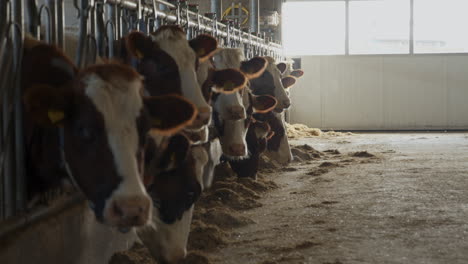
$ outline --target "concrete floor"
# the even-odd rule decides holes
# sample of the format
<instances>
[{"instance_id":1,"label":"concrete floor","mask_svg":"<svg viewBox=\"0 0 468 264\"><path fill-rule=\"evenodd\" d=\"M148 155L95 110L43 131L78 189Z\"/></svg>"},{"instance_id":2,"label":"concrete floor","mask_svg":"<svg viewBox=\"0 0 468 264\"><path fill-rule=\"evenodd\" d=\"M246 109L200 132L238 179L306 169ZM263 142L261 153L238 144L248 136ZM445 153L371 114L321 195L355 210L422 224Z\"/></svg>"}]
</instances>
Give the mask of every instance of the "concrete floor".
<instances>
[{"instance_id":1,"label":"concrete floor","mask_svg":"<svg viewBox=\"0 0 468 264\"><path fill-rule=\"evenodd\" d=\"M468 263L468 134L460 133L406 133L402 134L359 134L337 137L320 137L293 141L292 144L307 144L320 151L337 148L341 154L323 155L320 159L309 162L295 163L284 171L268 174L281 186L261 199L263 207L239 213L243 216L253 219L256 223L233 231L230 237L231 243L209 256L214 263L417 263ZM357 151L367 151L374 154L375 158L356 157L350 154Z\"/></svg>"}]
</instances>

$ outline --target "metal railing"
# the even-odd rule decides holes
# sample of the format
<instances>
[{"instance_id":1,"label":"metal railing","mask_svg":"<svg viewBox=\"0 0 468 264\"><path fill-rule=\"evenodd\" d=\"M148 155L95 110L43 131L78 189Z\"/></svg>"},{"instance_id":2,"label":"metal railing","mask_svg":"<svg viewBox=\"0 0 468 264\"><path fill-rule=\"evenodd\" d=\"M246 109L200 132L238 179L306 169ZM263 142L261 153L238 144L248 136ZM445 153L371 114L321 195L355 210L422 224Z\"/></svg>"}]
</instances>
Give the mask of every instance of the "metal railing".
<instances>
[{"instance_id":1,"label":"metal railing","mask_svg":"<svg viewBox=\"0 0 468 264\"><path fill-rule=\"evenodd\" d=\"M146 33L154 32L163 24L179 24L186 30L188 39L205 32L217 38L222 46L244 48L247 58L255 56L271 56L279 60L283 59L281 45L261 37L245 32L234 22L221 23L214 17L203 16L196 10L187 5L187 1L171 1L174 3L158 0L73 0L72 6L64 6L64 0L0 0L0 225L0 237L16 228L9 223L30 223L32 215L37 220L53 212L57 212L57 207L53 210L32 211L28 210L28 203L24 155L24 144L20 78L21 74L22 41L25 32L48 43L52 43L66 50L66 28L64 16L66 7L75 10L79 24L79 32L76 38L75 62L80 67L95 63L98 56L110 58L114 57L114 42L133 30L139 30ZM74 196L69 199L76 202L80 200ZM64 205L69 206L65 201Z\"/></svg>"}]
</instances>

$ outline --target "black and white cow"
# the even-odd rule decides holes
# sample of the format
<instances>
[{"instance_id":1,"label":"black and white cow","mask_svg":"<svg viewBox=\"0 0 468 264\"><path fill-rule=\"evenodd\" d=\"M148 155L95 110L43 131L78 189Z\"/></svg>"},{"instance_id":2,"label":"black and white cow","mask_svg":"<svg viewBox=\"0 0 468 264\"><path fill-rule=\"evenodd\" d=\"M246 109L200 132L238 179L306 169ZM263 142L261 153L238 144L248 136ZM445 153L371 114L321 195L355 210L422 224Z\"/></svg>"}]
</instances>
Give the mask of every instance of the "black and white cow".
<instances>
[{"instance_id":1,"label":"black and white cow","mask_svg":"<svg viewBox=\"0 0 468 264\"><path fill-rule=\"evenodd\" d=\"M133 226L141 226L149 222L151 213L152 203L142 182L143 154L147 133L151 127L155 133L166 135L174 134L192 122L196 115L196 110L192 103L178 96L150 97L142 100L143 78L135 71L127 66L117 63L94 65L79 71L67 57L58 49L30 38L25 38L22 74L22 88L24 92L24 123L25 131L27 175L30 183L29 190L32 195L52 186L57 186L65 178L70 176L89 201L97 219L108 225L115 226L124 232Z\"/></svg>"}]
</instances>

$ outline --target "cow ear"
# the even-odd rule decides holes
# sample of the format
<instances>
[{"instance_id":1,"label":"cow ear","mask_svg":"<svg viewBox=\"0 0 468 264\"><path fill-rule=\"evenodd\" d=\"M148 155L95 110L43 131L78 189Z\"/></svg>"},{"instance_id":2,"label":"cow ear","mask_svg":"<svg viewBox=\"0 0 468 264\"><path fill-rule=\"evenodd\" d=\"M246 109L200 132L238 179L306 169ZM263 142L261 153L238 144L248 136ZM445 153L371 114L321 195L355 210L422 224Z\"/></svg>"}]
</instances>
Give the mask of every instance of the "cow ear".
<instances>
[{"instance_id":1,"label":"cow ear","mask_svg":"<svg viewBox=\"0 0 468 264\"><path fill-rule=\"evenodd\" d=\"M127 47L129 54L139 59L143 58L144 56L148 56L151 52L152 51L153 43L150 37L148 37L141 32L136 31L132 31L125 39L125 43Z\"/></svg>"},{"instance_id":2,"label":"cow ear","mask_svg":"<svg viewBox=\"0 0 468 264\"><path fill-rule=\"evenodd\" d=\"M252 102L254 109L255 113L266 113L271 111L275 108L277 104L277 100L273 97L269 95L261 95L259 96L253 96L252 98Z\"/></svg>"},{"instance_id":3,"label":"cow ear","mask_svg":"<svg viewBox=\"0 0 468 264\"><path fill-rule=\"evenodd\" d=\"M180 166L181 164L186 158L190 149L190 141L184 135L180 134L176 134L170 138L168 143L160 159L159 164L159 168L166 169Z\"/></svg>"},{"instance_id":4,"label":"cow ear","mask_svg":"<svg viewBox=\"0 0 468 264\"><path fill-rule=\"evenodd\" d=\"M281 74L284 74L285 70L286 72L287 66L285 63L281 62L282 63L278 63L277 66L277 67Z\"/></svg>"},{"instance_id":5,"label":"cow ear","mask_svg":"<svg viewBox=\"0 0 468 264\"><path fill-rule=\"evenodd\" d=\"M255 57L251 59L252 60L242 62L240 67L241 71L245 74L248 79L254 79L259 77L263 74L265 70L268 65L268 61L265 59L261 57Z\"/></svg>"},{"instance_id":6,"label":"cow ear","mask_svg":"<svg viewBox=\"0 0 468 264\"><path fill-rule=\"evenodd\" d=\"M283 77L281 80L282 84L285 89L287 89L293 86L296 82L296 78L291 76L286 76L288 77Z\"/></svg>"},{"instance_id":7,"label":"cow ear","mask_svg":"<svg viewBox=\"0 0 468 264\"><path fill-rule=\"evenodd\" d=\"M197 114L197 109L190 101L178 95L167 95L163 96L147 97L143 98L146 109L150 113L151 127L153 132L160 135L173 135L192 123Z\"/></svg>"},{"instance_id":8,"label":"cow ear","mask_svg":"<svg viewBox=\"0 0 468 264\"><path fill-rule=\"evenodd\" d=\"M304 71L299 69L297 70L292 71L290 75L296 78L300 78L304 75Z\"/></svg>"},{"instance_id":9,"label":"cow ear","mask_svg":"<svg viewBox=\"0 0 468 264\"><path fill-rule=\"evenodd\" d=\"M244 74L237 70L233 69L226 69L222 70L218 70L214 71L212 75L211 80L214 85L213 90L218 93L231 94L236 92L244 88L247 84L247 79Z\"/></svg>"},{"instance_id":10,"label":"cow ear","mask_svg":"<svg viewBox=\"0 0 468 264\"><path fill-rule=\"evenodd\" d=\"M205 34L202 34L193 39L189 41L189 44L195 52L201 62L204 62L215 54L218 48L218 44L217 40L213 37L209 35Z\"/></svg>"},{"instance_id":11,"label":"cow ear","mask_svg":"<svg viewBox=\"0 0 468 264\"><path fill-rule=\"evenodd\" d=\"M65 120L66 119L72 104L72 92L66 89L54 87L46 85L33 85L25 91L23 99L25 110L28 115L31 116L32 120L40 125L49 127L62 125Z\"/></svg>"}]
</instances>

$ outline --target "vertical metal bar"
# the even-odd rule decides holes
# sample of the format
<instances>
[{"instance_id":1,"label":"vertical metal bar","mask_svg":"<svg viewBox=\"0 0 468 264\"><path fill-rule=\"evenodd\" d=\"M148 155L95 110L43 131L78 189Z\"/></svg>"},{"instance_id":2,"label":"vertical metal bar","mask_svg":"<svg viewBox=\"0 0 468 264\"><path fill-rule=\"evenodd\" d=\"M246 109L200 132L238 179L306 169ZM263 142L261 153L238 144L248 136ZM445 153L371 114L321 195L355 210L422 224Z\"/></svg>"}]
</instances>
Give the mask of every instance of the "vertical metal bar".
<instances>
[{"instance_id":1,"label":"vertical metal bar","mask_svg":"<svg viewBox=\"0 0 468 264\"><path fill-rule=\"evenodd\" d=\"M349 0L346 0L345 3L345 55L349 55L349 32L350 28L349 21L350 23L349 16Z\"/></svg>"},{"instance_id":2,"label":"vertical metal bar","mask_svg":"<svg viewBox=\"0 0 468 264\"><path fill-rule=\"evenodd\" d=\"M414 54L414 0L410 0L410 19L409 24L410 28L409 35L409 54Z\"/></svg>"},{"instance_id":3,"label":"vertical metal bar","mask_svg":"<svg viewBox=\"0 0 468 264\"><path fill-rule=\"evenodd\" d=\"M14 52L13 55L13 68L15 72L12 85L15 89L14 94L14 109L15 134L14 132L15 140L15 162L16 196L15 198L16 210L24 210L26 207L26 187L24 155L23 121L22 104L22 90L20 84L20 74L16 74L21 71L22 41L24 37L23 31L24 25L23 9L22 0L16 0L12 2L12 8L13 14L12 18L17 27L12 28Z\"/></svg>"},{"instance_id":4,"label":"vertical metal bar","mask_svg":"<svg viewBox=\"0 0 468 264\"><path fill-rule=\"evenodd\" d=\"M116 30L115 26L116 20L116 10L115 5L114 5L107 3L105 7L106 9L106 27L105 25L106 30L107 48L108 48L107 53L108 51L107 56L112 59L115 55L114 50L114 42L116 34Z\"/></svg>"},{"instance_id":5,"label":"vertical metal bar","mask_svg":"<svg viewBox=\"0 0 468 264\"><path fill-rule=\"evenodd\" d=\"M50 30L51 36L51 43L56 44L57 44L56 30L57 22L56 8L55 3L56 5L56 0L46 0L46 6L48 7L50 14L50 26L51 32Z\"/></svg>"},{"instance_id":6,"label":"vertical metal bar","mask_svg":"<svg viewBox=\"0 0 468 264\"><path fill-rule=\"evenodd\" d=\"M27 0L26 4L27 6L27 15L29 20L28 22L28 26L27 31L33 35L34 36L38 36L38 26L40 18L38 15L37 3L36 0Z\"/></svg>"},{"instance_id":7,"label":"vertical metal bar","mask_svg":"<svg viewBox=\"0 0 468 264\"><path fill-rule=\"evenodd\" d=\"M211 0L211 13L216 13L217 15L218 20L221 20L222 18L222 1L220 0Z\"/></svg>"},{"instance_id":8,"label":"vertical metal bar","mask_svg":"<svg viewBox=\"0 0 468 264\"><path fill-rule=\"evenodd\" d=\"M65 23L64 3L63 1L65 0L56 0L56 13L55 11L56 17L56 21L57 23L56 30L57 45L63 50L65 50L65 35L64 37Z\"/></svg>"},{"instance_id":9,"label":"vertical metal bar","mask_svg":"<svg viewBox=\"0 0 468 264\"><path fill-rule=\"evenodd\" d=\"M105 56L106 45L105 40L106 33L104 21L104 7L102 3L96 3L94 8L95 12L96 22L96 34L97 50L97 54L102 57Z\"/></svg>"},{"instance_id":10,"label":"vertical metal bar","mask_svg":"<svg viewBox=\"0 0 468 264\"><path fill-rule=\"evenodd\" d=\"M79 21L80 19L79 30L78 43L76 53L75 61L77 66L81 68L83 65L83 60L85 53L85 47L87 42L88 28L87 22L88 16L88 6L89 8L88 0L81 0L81 5L79 6L80 10L80 14Z\"/></svg>"},{"instance_id":11,"label":"vertical metal bar","mask_svg":"<svg viewBox=\"0 0 468 264\"><path fill-rule=\"evenodd\" d=\"M250 21L250 31L258 33L259 31L259 0L249 0L250 12L249 23Z\"/></svg>"}]
</instances>

